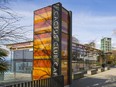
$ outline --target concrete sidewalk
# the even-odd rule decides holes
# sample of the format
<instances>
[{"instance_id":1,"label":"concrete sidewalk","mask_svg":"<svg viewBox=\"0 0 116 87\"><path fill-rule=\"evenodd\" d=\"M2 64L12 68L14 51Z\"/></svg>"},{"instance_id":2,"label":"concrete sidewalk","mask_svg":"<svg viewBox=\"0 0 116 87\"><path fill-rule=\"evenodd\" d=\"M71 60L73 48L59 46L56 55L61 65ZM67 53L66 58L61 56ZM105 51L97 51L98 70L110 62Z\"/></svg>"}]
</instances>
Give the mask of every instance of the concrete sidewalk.
<instances>
[{"instance_id":1,"label":"concrete sidewalk","mask_svg":"<svg viewBox=\"0 0 116 87\"><path fill-rule=\"evenodd\" d=\"M81 79L77 80L74 80L71 86L69 87L116 87L116 68L111 68L111 70L108 70L104 72L100 72L100 73L94 75L90 75Z\"/></svg>"}]
</instances>

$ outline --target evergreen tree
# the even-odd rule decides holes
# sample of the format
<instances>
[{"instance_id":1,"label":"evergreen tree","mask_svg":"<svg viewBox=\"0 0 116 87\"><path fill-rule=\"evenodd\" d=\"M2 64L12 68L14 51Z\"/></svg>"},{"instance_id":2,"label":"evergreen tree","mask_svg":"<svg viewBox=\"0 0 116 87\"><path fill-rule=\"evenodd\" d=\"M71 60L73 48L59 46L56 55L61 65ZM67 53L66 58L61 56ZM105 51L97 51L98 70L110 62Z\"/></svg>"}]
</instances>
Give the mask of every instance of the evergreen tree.
<instances>
[{"instance_id":1,"label":"evergreen tree","mask_svg":"<svg viewBox=\"0 0 116 87\"><path fill-rule=\"evenodd\" d=\"M4 72L8 70L9 65L5 58L8 54L8 51L2 48L0 48L0 72Z\"/></svg>"}]
</instances>

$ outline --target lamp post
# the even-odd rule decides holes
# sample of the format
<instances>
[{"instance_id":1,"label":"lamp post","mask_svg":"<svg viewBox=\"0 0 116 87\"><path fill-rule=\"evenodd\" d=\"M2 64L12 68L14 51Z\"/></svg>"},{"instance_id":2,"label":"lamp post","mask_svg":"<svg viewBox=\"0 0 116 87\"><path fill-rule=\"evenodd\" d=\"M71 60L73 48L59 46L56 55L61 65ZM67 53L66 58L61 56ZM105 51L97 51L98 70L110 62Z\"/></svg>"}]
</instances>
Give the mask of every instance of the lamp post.
<instances>
[{"instance_id":1,"label":"lamp post","mask_svg":"<svg viewBox=\"0 0 116 87\"><path fill-rule=\"evenodd\" d=\"M12 51L12 47L10 48L11 56L10 54L11 60L10 69L11 73L13 71L12 66L13 68L13 57L12 53L13 55Z\"/></svg>"}]
</instances>

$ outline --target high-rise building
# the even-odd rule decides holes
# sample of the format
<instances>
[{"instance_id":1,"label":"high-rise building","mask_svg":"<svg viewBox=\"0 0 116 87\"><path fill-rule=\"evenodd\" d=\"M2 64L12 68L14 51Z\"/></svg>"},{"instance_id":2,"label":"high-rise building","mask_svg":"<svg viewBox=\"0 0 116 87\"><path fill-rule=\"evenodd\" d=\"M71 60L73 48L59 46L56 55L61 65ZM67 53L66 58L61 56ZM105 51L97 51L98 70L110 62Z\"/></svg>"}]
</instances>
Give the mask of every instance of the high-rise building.
<instances>
[{"instance_id":1,"label":"high-rise building","mask_svg":"<svg viewBox=\"0 0 116 87\"><path fill-rule=\"evenodd\" d=\"M110 38L104 37L106 38L102 38L101 41L101 50L105 52L110 52L112 47L111 46L111 38Z\"/></svg>"}]
</instances>

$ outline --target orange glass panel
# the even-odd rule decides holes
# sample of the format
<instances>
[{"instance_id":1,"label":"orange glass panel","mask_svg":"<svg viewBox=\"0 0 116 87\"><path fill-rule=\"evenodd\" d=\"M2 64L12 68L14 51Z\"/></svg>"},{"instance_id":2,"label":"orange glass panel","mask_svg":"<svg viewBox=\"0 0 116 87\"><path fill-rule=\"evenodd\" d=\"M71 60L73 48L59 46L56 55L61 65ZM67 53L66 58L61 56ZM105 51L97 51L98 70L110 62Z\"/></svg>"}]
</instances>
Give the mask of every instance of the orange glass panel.
<instances>
[{"instance_id":1,"label":"orange glass panel","mask_svg":"<svg viewBox=\"0 0 116 87\"><path fill-rule=\"evenodd\" d=\"M51 42L51 38L46 38L42 39L41 40L39 39L35 39L34 42L34 46L42 44L48 44L49 43L50 44Z\"/></svg>"},{"instance_id":2,"label":"orange glass panel","mask_svg":"<svg viewBox=\"0 0 116 87\"><path fill-rule=\"evenodd\" d=\"M51 33L46 33L42 34L34 35L34 39L38 39L41 38L42 39L50 37L49 38L51 37Z\"/></svg>"},{"instance_id":3,"label":"orange glass panel","mask_svg":"<svg viewBox=\"0 0 116 87\"><path fill-rule=\"evenodd\" d=\"M35 32L33 33L37 35L38 34L49 32L51 32L51 30L52 30L50 26L42 28L36 28Z\"/></svg>"},{"instance_id":4,"label":"orange glass panel","mask_svg":"<svg viewBox=\"0 0 116 87\"><path fill-rule=\"evenodd\" d=\"M51 61L49 60L34 60L34 67L41 67L50 68L51 66Z\"/></svg>"},{"instance_id":5,"label":"orange glass panel","mask_svg":"<svg viewBox=\"0 0 116 87\"><path fill-rule=\"evenodd\" d=\"M34 53L33 68L33 80L42 79L47 78L51 76L51 29L52 31L51 26L51 22L52 16L51 18L52 10L50 6L47 7L43 8L35 11L34 14L35 15L34 18Z\"/></svg>"},{"instance_id":6,"label":"orange glass panel","mask_svg":"<svg viewBox=\"0 0 116 87\"><path fill-rule=\"evenodd\" d=\"M36 50L38 51L34 51L34 57L38 57L39 59L40 55L42 59L43 58L44 60L44 56L48 56L46 57L49 58L51 54L51 50L43 50L45 51L41 50ZM42 58L42 56L43 56L43 57Z\"/></svg>"},{"instance_id":7,"label":"orange glass panel","mask_svg":"<svg viewBox=\"0 0 116 87\"><path fill-rule=\"evenodd\" d=\"M52 10L51 6L47 6L49 7L45 7L41 9L35 11L34 14L38 14L36 15L40 14L45 13Z\"/></svg>"},{"instance_id":8,"label":"orange glass panel","mask_svg":"<svg viewBox=\"0 0 116 87\"><path fill-rule=\"evenodd\" d=\"M39 22L34 25L36 30L36 28L41 28L49 26L51 26L51 20L49 20L43 19L41 22L37 21ZM37 22L36 20L35 22ZM46 21L46 22L45 23L45 21Z\"/></svg>"},{"instance_id":9,"label":"orange glass panel","mask_svg":"<svg viewBox=\"0 0 116 87\"><path fill-rule=\"evenodd\" d=\"M51 44L50 43L48 44L49 43L46 44L42 45L44 44L39 45L35 45L35 47L34 45L35 51L40 50L44 50L45 47L46 50L50 50L51 48Z\"/></svg>"},{"instance_id":10,"label":"orange glass panel","mask_svg":"<svg viewBox=\"0 0 116 87\"><path fill-rule=\"evenodd\" d=\"M50 20L51 18L51 12L48 12L48 14L44 13L45 14L40 14L36 16L35 17L35 24L39 23L40 22L44 22L46 20ZM42 17L43 15L45 18L44 20Z\"/></svg>"},{"instance_id":11,"label":"orange glass panel","mask_svg":"<svg viewBox=\"0 0 116 87\"><path fill-rule=\"evenodd\" d=\"M39 69L34 69L33 72L33 80L42 79L47 78L51 76L51 68L37 68Z\"/></svg>"}]
</instances>

